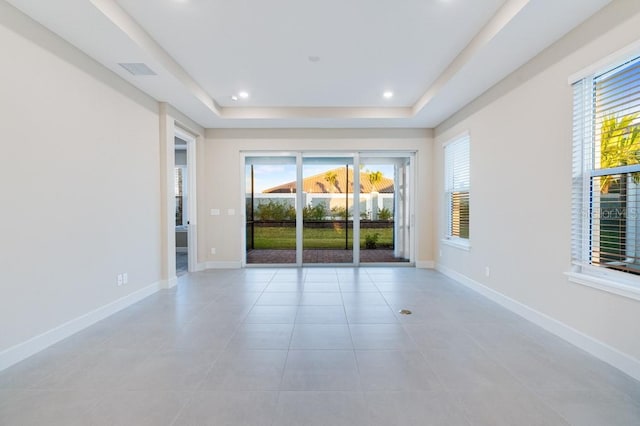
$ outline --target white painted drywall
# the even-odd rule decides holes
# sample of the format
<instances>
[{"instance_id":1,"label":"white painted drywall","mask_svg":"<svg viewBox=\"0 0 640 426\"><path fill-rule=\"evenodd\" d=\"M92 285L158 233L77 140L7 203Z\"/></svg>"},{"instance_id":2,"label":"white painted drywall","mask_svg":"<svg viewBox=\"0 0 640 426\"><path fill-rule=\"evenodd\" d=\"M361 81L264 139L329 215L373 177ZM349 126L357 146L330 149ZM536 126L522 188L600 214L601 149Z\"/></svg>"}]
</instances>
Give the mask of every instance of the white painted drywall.
<instances>
[{"instance_id":1,"label":"white painted drywall","mask_svg":"<svg viewBox=\"0 0 640 426\"><path fill-rule=\"evenodd\" d=\"M443 253L437 260L439 264L495 290L635 358L640 360L640 336L637 325L640 321L640 302L569 282L564 273L570 270L571 211L572 90L568 82L569 76L640 38L640 2L621 1L614 2L504 81L436 129L435 172L436 211L438 215L436 248ZM442 143L464 131L469 131L471 139L471 251L465 251L439 243L446 230L442 191ZM490 266L490 277L485 276L486 266Z\"/></svg>"},{"instance_id":2,"label":"white painted drywall","mask_svg":"<svg viewBox=\"0 0 640 426\"><path fill-rule=\"evenodd\" d=\"M0 352L158 282L160 278L159 165L159 124L157 103L4 2L0 2L0 50L3 56L0 83L0 134L3 154L0 159L2 198L0 233ZM117 274L128 272L129 283L119 288L116 284Z\"/></svg>"}]
</instances>

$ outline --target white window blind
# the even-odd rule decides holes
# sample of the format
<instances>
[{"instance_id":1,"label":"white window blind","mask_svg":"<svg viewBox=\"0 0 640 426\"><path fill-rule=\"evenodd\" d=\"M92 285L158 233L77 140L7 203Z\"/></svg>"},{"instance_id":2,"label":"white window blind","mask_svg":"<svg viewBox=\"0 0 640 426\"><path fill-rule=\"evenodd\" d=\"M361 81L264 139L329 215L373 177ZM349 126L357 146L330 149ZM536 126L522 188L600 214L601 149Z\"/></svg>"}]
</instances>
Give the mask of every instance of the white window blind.
<instances>
[{"instance_id":1,"label":"white window blind","mask_svg":"<svg viewBox=\"0 0 640 426\"><path fill-rule=\"evenodd\" d=\"M640 274L640 58L636 58L600 74L587 77L574 84L573 169L573 228L572 255L574 263L584 272L605 271Z\"/></svg>"},{"instance_id":2,"label":"white window blind","mask_svg":"<svg viewBox=\"0 0 640 426\"><path fill-rule=\"evenodd\" d=\"M469 239L469 206L470 184L470 140L468 134L445 145L444 150L445 176L445 204L447 207L447 220L448 224L447 235L448 238L454 238Z\"/></svg>"}]
</instances>

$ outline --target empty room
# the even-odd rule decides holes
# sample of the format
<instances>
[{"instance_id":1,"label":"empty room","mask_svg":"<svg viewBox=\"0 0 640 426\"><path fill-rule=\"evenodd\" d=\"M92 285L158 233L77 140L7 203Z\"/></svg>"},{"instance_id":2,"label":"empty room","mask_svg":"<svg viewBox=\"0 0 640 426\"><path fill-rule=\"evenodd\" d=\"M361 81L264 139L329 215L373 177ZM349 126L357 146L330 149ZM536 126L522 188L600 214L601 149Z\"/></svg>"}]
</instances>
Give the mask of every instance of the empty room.
<instances>
[{"instance_id":1,"label":"empty room","mask_svg":"<svg viewBox=\"0 0 640 426\"><path fill-rule=\"evenodd\" d=\"M8 425L640 425L640 2L636 0L409 0L405 1L111 0L0 0L0 45L3 59L0 83L3 189L0 297L0 425Z\"/></svg>"}]
</instances>

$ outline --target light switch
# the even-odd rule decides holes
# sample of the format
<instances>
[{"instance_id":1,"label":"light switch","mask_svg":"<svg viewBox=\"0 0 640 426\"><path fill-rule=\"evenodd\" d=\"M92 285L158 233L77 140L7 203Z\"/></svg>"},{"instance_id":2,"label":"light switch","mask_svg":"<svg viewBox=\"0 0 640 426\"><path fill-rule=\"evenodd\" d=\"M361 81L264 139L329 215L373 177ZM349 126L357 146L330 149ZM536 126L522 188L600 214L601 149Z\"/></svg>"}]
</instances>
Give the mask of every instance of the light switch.
<instances>
[{"instance_id":1,"label":"light switch","mask_svg":"<svg viewBox=\"0 0 640 426\"><path fill-rule=\"evenodd\" d=\"M235 215L235 209L228 209L228 215L231 216Z\"/></svg>"},{"instance_id":2,"label":"light switch","mask_svg":"<svg viewBox=\"0 0 640 426\"><path fill-rule=\"evenodd\" d=\"M220 214L220 209L211 209L210 214L210 215L215 216L221 215Z\"/></svg>"}]
</instances>

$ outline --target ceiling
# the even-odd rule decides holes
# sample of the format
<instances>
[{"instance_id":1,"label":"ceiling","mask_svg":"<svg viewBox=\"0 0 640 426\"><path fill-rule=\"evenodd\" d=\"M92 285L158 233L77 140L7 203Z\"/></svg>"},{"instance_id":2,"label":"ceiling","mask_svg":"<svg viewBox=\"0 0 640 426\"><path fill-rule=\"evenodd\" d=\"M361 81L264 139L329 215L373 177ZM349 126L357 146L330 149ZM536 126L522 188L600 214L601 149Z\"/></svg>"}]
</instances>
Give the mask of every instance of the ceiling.
<instances>
[{"instance_id":1,"label":"ceiling","mask_svg":"<svg viewBox=\"0 0 640 426\"><path fill-rule=\"evenodd\" d=\"M160 102L168 102L205 128L334 127L435 127L611 1L608 0L188 0L6 0ZM119 63L145 63L156 75L131 75ZM394 92L391 98L383 98L384 91ZM238 96L243 90L249 95L245 100Z\"/></svg>"}]
</instances>

